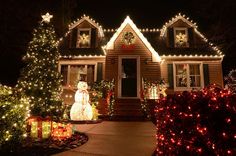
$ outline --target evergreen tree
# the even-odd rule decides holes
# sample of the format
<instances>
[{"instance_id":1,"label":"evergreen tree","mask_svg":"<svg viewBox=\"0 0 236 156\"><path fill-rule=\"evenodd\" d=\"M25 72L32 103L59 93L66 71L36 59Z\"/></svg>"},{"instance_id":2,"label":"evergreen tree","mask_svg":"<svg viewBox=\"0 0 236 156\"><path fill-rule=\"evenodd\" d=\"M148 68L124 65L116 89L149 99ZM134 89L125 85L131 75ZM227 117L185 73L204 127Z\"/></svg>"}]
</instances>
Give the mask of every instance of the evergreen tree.
<instances>
[{"instance_id":1,"label":"evergreen tree","mask_svg":"<svg viewBox=\"0 0 236 156\"><path fill-rule=\"evenodd\" d=\"M13 88L5 86L4 86L0 84L0 136L0 151L5 151L14 150L20 145L22 140L27 136L26 131L26 120L28 117L29 109L29 105L28 100L23 94L18 92Z\"/></svg>"},{"instance_id":2,"label":"evergreen tree","mask_svg":"<svg viewBox=\"0 0 236 156\"><path fill-rule=\"evenodd\" d=\"M33 31L33 39L29 43L28 49L26 54L23 58L27 66L23 69L21 77L18 82L17 87L20 91L24 92L29 97L30 101L30 105L31 115L40 116L44 117L49 116L56 118L61 117L63 110L63 104L60 96L62 92L62 88L61 84L62 78L61 74L58 71L58 62L59 58L58 45L53 25L50 23L50 19L52 16L48 14L42 16L43 20L39 23L39 27Z\"/></svg>"}]
</instances>

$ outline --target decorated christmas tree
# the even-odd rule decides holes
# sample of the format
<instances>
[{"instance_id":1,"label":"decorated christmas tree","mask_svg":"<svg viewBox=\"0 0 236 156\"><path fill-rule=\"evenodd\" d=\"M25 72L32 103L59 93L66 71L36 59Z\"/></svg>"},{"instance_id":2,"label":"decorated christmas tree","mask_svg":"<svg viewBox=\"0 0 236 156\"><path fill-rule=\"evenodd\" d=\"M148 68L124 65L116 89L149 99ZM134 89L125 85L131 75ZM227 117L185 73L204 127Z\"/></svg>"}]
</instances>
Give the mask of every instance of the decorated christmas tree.
<instances>
[{"instance_id":1,"label":"decorated christmas tree","mask_svg":"<svg viewBox=\"0 0 236 156\"><path fill-rule=\"evenodd\" d=\"M56 36L53 25L49 22L53 15L47 14L42 16L43 20L39 24L38 28L33 31L33 39L29 43L27 52L23 59L27 66L23 69L21 77L18 82L17 88L28 96L30 100L30 105L31 115L44 117L49 116L56 118L61 117L63 110L63 104L61 98L60 100L60 95L62 91L61 80L62 82L62 77L58 70L58 65L59 55Z\"/></svg>"},{"instance_id":2,"label":"decorated christmas tree","mask_svg":"<svg viewBox=\"0 0 236 156\"><path fill-rule=\"evenodd\" d=\"M27 136L26 131L26 120L28 117L29 109L29 105L28 100L23 94L16 92L14 88L13 90L11 87L4 86L0 84L0 130L0 151L5 150L9 151L14 149L18 147L16 146L21 143L22 139L26 137Z\"/></svg>"}]
</instances>

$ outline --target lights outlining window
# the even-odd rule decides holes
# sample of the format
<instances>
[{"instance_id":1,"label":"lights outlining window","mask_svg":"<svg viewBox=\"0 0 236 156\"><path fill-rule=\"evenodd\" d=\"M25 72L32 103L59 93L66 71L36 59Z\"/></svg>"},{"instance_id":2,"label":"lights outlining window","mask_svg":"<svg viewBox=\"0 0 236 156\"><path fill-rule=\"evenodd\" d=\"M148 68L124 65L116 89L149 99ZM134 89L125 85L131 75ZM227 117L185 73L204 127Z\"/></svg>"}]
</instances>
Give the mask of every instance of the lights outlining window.
<instances>
[{"instance_id":1,"label":"lights outlining window","mask_svg":"<svg viewBox=\"0 0 236 156\"><path fill-rule=\"evenodd\" d=\"M174 81L175 86L175 90L188 90L196 88L197 89L203 87L203 82L202 77L203 79L202 68L202 64L200 63L187 63L174 63L174 77L175 83Z\"/></svg>"},{"instance_id":2,"label":"lights outlining window","mask_svg":"<svg viewBox=\"0 0 236 156\"><path fill-rule=\"evenodd\" d=\"M95 80L95 65L86 65L83 64L79 65L61 65L60 71L63 77L63 83L62 81L63 86L77 87L76 86L78 82L79 81L85 81L89 84L93 83Z\"/></svg>"},{"instance_id":3,"label":"lights outlining window","mask_svg":"<svg viewBox=\"0 0 236 156\"><path fill-rule=\"evenodd\" d=\"M90 48L91 40L91 29L78 29L78 34L76 46L78 48Z\"/></svg>"},{"instance_id":4,"label":"lights outlining window","mask_svg":"<svg viewBox=\"0 0 236 156\"><path fill-rule=\"evenodd\" d=\"M174 28L174 33L175 47L189 47L188 38L187 28Z\"/></svg>"}]
</instances>

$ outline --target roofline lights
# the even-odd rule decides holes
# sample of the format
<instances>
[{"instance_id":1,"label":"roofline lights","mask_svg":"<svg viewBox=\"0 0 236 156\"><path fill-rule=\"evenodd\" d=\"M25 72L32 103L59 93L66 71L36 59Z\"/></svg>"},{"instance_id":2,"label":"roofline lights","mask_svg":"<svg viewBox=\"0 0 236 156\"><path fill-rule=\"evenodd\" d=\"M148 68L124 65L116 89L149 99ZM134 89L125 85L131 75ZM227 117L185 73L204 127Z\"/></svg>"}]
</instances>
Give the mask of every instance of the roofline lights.
<instances>
[{"instance_id":1,"label":"roofline lights","mask_svg":"<svg viewBox=\"0 0 236 156\"><path fill-rule=\"evenodd\" d=\"M104 58L107 56L103 55L62 55L64 56L60 55L59 58L69 58L73 59L82 58Z\"/></svg>"},{"instance_id":2,"label":"roofline lights","mask_svg":"<svg viewBox=\"0 0 236 156\"><path fill-rule=\"evenodd\" d=\"M131 27L142 41L145 45L150 51L152 54L153 62L160 62L161 60L160 56L159 55L154 49L151 45L143 35L141 32L133 22L130 18L131 17L127 16L123 23L121 25L113 35L109 41L104 48L105 49L107 50L114 49L114 43L117 38L122 31L125 27L125 26L129 24Z\"/></svg>"}]
</instances>

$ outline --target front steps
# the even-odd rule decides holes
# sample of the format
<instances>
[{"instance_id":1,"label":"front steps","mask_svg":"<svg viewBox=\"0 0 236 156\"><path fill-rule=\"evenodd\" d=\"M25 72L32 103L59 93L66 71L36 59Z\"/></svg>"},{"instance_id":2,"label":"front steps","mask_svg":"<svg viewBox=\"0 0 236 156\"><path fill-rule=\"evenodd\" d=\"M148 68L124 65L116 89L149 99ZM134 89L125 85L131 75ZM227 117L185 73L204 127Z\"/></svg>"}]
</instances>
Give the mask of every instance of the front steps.
<instances>
[{"instance_id":1,"label":"front steps","mask_svg":"<svg viewBox=\"0 0 236 156\"><path fill-rule=\"evenodd\" d=\"M114 108L113 106L114 110L113 114L111 117L106 114L103 113L106 112L107 112L107 106L106 101L103 101L102 107L101 105L99 105L98 110L99 108L99 113L103 115L100 116L100 118L106 120L123 121L143 121L145 120L145 116L144 118L143 113L141 107L140 99L116 99L115 101ZM105 105L105 109L104 107Z\"/></svg>"}]
</instances>

